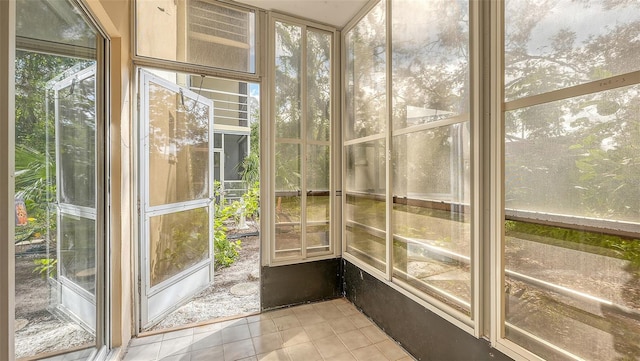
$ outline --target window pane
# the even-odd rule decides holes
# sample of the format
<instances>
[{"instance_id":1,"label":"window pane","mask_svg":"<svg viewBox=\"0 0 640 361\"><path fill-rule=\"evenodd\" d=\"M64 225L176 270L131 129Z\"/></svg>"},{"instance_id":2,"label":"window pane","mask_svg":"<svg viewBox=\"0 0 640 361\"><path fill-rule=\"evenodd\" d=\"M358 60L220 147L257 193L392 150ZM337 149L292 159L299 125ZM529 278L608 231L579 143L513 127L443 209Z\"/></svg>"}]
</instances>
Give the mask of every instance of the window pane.
<instances>
[{"instance_id":1,"label":"window pane","mask_svg":"<svg viewBox=\"0 0 640 361\"><path fill-rule=\"evenodd\" d=\"M505 230L505 303L506 337L547 358L555 357L549 349L527 336L526 332L582 358L591 359L636 359L640 357L640 320L639 248L640 240L640 131L637 121L640 117L640 86L637 85L511 111L506 114L505 163Z\"/></svg>"},{"instance_id":2,"label":"window pane","mask_svg":"<svg viewBox=\"0 0 640 361\"><path fill-rule=\"evenodd\" d=\"M224 141L224 150L225 158L224 162L225 168L224 173L225 181L229 181L233 180L237 181L241 180L242 161L244 160L247 155L248 150L247 137L246 135L240 135L226 134Z\"/></svg>"},{"instance_id":3,"label":"window pane","mask_svg":"<svg viewBox=\"0 0 640 361\"><path fill-rule=\"evenodd\" d=\"M356 26L345 35L346 63L346 74L344 139L348 140L378 134L383 134L387 128L386 83L386 35L385 24L386 18L385 1L380 1Z\"/></svg>"},{"instance_id":4,"label":"window pane","mask_svg":"<svg viewBox=\"0 0 640 361\"><path fill-rule=\"evenodd\" d=\"M255 16L253 12L227 5L205 1L192 0L186 1L136 0L136 33L137 55L201 65L255 74Z\"/></svg>"},{"instance_id":5,"label":"window pane","mask_svg":"<svg viewBox=\"0 0 640 361\"><path fill-rule=\"evenodd\" d=\"M385 271L386 257L386 207L385 203L386 183L386 154L385 141L381 139L345 147L346 175L346 199L345 212L347 252L382 271Z\"/></svg>"},{"instance_id":6,"label":"window pane","mask_svg":"<svg viewBox=\"0 0 640 361\"><path fill-rule=\"evenodd\" d=\"M96 242L95 221L91 219L65 214L61 214L60 219L60 253L59 258L61 274L60 275L67 278L91 294L95 296L96 256Z\"/></svg>"},{"instance_id":7,"label":"window pane","mask_svg":"<svg viewBox=\"0 0 640 361\"><path fill-rule=\"evenodd\" d=\"M640 41L637 36L640 31L640 1L581 0L548 2L532 1L506 1L505 14L505 93L506 101L542 93L630 72L640 70L638 55Z\"/></svg>"},{"instance_id":8,"label":"window pane","mask_svg":"<svg viewBox=\"0 0 640 361\"><path fill-rule=\"evenodd\" d=\"M18 44L24 45L23 40L38 40L50 45L54 43L95 50L97 43L96 32L84 18L81 11L74 6L70 1L46 1L22 0L16 2L16 32ZM83 52L80 48L71 51Z\"/></svg>"},{"instance_id":9,"label":"window pane","mask_svg":"<svg viewBox=\"0 0 640 361\"><path fill-rule=\"evenodd\" d=\"M276 247L276 257L297 256L301 255L302 240L301 229L301 181L300 177L301 151L299 144L276 143L276 166L276 237L275 241Z\"/></svg>"},{"instance_id":10,"label":"window pane","mask_svg":"<svg viewBox=\"0 0 640 361\"><path fill-rule=\"evenodd\" d=\"M327 145L309 145L307 148L307 160L306 183L307 187L306 196L306 211L307 227L306 231L307 239L307 252L322 252L329 251L330 192L329 182L330 174L330 147Z\"/></svg>"},{"instance_id":11,"label":"window pane","mask_svg":"<svg viewBox=\"0 0 640 361\"><path fill-rule=\"evenodd\" d=\"M394 275L465 313L470 315L471 287L470 258L471 250L470 219L470 193L469 184L470 174L469 123L462 123L421 132L393 137L394 197L393 224L394 236Z\"/></svg>"},{"instance_id":12,"label":"window pane","mask_svg":"<svg viewBox=\"0 0 640 361\"><path fill-rule=\"evenodd\" d=\"M307 114L307 140L330 141L331 107L331 54L332 38L331 34L308 30L307 35L307 105L308 109Z\"/></svg>"},{"instance_id":13,"label":"window pane","mask_svg":"<svg viewBox=\"0 0 640 361\"><path fill-rule=\"evenodd\" d=\"M209 213L207 208L199 208L191 210L151 217L149 223L150 255L150 279L152 287L160 283L208 258L210 250L209 233Z\"/></svg>"},{"instance_id":14,"label":"window pane","mask_svg":"<svg viewBox=\"0 0 640 361\"><path fill-rule=\"evenodd\" d=\"M469 92L469 5L467 1L451 1L435 0L427 1L405 0L394 0L392 4L392 37L393 63L392 67L393 83L393 129L395 130L448 118L469 112L470 101Z\"/></svg>"},{"instance_id":15,"label":"window pane","mask_svg":"<svg viewBox=\"0 0 640 361\"><path fill-rule=\"evenodd\" d=\"M209 110L207 105L189 98L178 92L165 88L150 81L149 86L149 174L156 180L149 183L149 198L151 206L181 202L198 199L208 198L209 191L208 178L209 156L208 150L209 144Z\"/></svg>"},{"instance_id":16,"label":"window pane","mask_svg":"<svg viewBox=\"0 0 640 361\"><path fill-rule=\"evenodd\" d=\"M302 29L298 26L276 22L276 31L275 88L275 115L276 137L281 138L286 138L299 139L301 130L301 79L302 75L301 71L302 53Z\"/></svg>"},{"instance_id":17,"label":"window pane","mask_svg":"<svg viewBox=\"0 0 640 361\"><path fill-rule=\"evenodd\" d=\"M96 130L95 105L95 68L89 68L90 73L84 79L77 81L73 80L69 85L58 91L57 95L58 101L58 123L59 165L60 203L95 208L96 179L95 158L95 134Z\"/></svg>"},{"instance_id":18,"label":"window pane","mask_svg":"<svg viewBox=\"0 0 640 361\"><path fill-rule=\"evenodd\" d=\"M505 143L505 176L506 188L505 205L508 209L635 222L640 222L640 149L640 133L637 120L640 116L640 86L628 87L530 107L508 112L505 117L506 134Z\"/></svg>"}]
</instances>

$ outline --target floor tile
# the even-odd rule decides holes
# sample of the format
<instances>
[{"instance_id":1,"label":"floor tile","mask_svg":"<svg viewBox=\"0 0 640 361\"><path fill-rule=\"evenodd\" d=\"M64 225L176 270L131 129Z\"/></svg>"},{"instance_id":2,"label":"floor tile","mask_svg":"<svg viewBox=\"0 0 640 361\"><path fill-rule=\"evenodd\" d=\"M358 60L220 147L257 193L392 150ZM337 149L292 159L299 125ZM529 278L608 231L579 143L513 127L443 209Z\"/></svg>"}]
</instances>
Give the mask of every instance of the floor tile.
<instances>
[{"instance_id":1,"label":"floor tile","mask_svg":"<svg viewBox=\"0 0 640 361\"><path fill-rule=\"evenodd\" d=\"M236 361L257 361L257 357L255 356L250 356L252 357L243 358Z\"/></svg>"},{"instance_id":2,"label":"floor tile","mask_svg":"<svg viewBox=\"0 0 640 361\"><path fill-rule=\"evenodd\" d=\"M407 356L408 355L398 344L388 338L387 340L381 342L376 344L377 348L385 355L388 360L395 361Z\"/></svg>"},{"instance_id":3,"label":"floor tile","mask_svg":"<svg viewBox=\"0 0 640 361\"><path fill-rule=\"evenodd\" d=\"M327 337L335 334L332 327L326 322L310 325L304 325L303 327L311 340L314 340Z\"/></svg>"},{"instance_id":4,"label":"floor tile","mask_svg":"<svg viewBox=\"0 0 640 361\"><path fill-rule=\"evenodd\" d=\"M415 361L402 347L390 338L354 306L343 298L330 301L301 305L206 325L133 339L122 361L317 361Z\"/></svg>"},{"instance_id":5,"label":"floor tile","mask_svg":"<svg viewBox=\"0 0 640 361\"><path fill-rule=\"evenodd\" d=\"M177 355L186 353L190 352L190 348L193 340L193 336L186 336L165 340L163 340L158 354L158 358L161 359L173 355Z\"/></svg>"},{"instance_id":6,"label":"floor tile","mask_svg":"<svg viewBox=\"0 0 640 361\"><path fill-rule=\"evenodd\" d=\"M220 360L224 360L223 345L219 345L213 347L195 350L191 352L191 361L207 361Z\"/></svg>"},{"instance_id":7,"label":"floor tile","mask_svg":"<svg viewBox=\"0 0 640 361\"><path fill-rule=\"evenodd\" d=\"M191 336L192 336L194 332L193 328L190 328L186 329L168 332L163 334L163 341L182 337Z\"/></svg>"},{"instance_id":8,"label":"floor tile","mask_svg":"<svg viewBox=\"0 0 640 361\"><path fill-rule=\"evenodd\" d=\"M292 310L297 316L297 314L315 310L313 304L309 303L309 304L300 305L292 308Z\"/></svg>"},{"instance_id":9,"label":"floor tile","mask_svg":"<svg viewBox=\"0 0 640 361\"><path fill-rule=\"evenodd\" d=\"M277 328L274 323L271 319L263 319L265 320L260 320L256 322L250 323L248 325L250 332L252 337L260 336L260 335L269 333L278 332Z\"/></svg>"},{"instance_id":10,"label":"floor tile","mask_svg":"<svg viewBox=\"0 0 640 361\"><path fill-rule=\"evenodd\" d=\"M224 361L236 361L240 359L245 358L252 356L255 356L255 352L251 338L245 340L237 341L223 344L224 356Z\"/></svg>"},{"instance_id":11,"label":"floor tile","mask_svg":"<svg viewBox=\"0 0 640 361\"><path fill-rule=\"evenodd\" d=\"M344 317L344 315L337 307L332 304L328 303L330 304L324 304L321 306L316 306L315 309L318 314L326 320L330 320L342 318Z\"/></svg>"},{"instance_id":12,"label":"floor tile","mask_svg":"<svg viewBox=\"0 0 640 361\"><path fill-rule=\"evenodd\" d=\"M372 326L365 327L360 329L360 330L373 344L387 340L387 335L383 332L376 326L374 325L370 325Z\"/></svg>"},{"instance_id":13,"label":"floor tile","mask_svg":"<svg viewBox=\"0 0 640 361\"><path fill-rule=\"evenodd\" d=\"M256 354L261 354L270 352L279 349L283 348L283 341L280 333L276 332L274 333L266 334L259 336L253 338L252 340Z\"/></svg>"},{"instance_id":14,"label":"floor tile","mask_svg":"<svg viewBox=\"0 0 640 361\"><path fill-rule=\"evenodd\" d=\"M333 319L328 321L329 324L335 332L337 334L338 334L350 331L357 329L356 328L351 321L347 318L342 317L344 318Z\"/></svg>"},{"instance_id":15,"label":"floor tile","mask_svg":"<svg viewBox=\"0 0 640 361\"><path fill-rule=\"evenodd\" d=\"M272 318L265 313L263 313L261 314L247 316L246 319L248 323L252 323L257 322L263 320L271 319Z\"/></svg>"},{"instance_id":16,"label":"floor tile","mask_svg":"<svg viewBox=\"0 0 640 361\"><path fill-rule=\"evenodd\" d=\"M280 334L284 343L284 347L292 346L311 341L309 337L302 326L298 327L294 327L280 332Z\"/></svg>"},{"instance_id":17,"label":"floor tile","mask_svg":"<svg viewBox=\"0 0 640 361\"><path fill-rule=\"evenodd\" d=\"M301 325L297 318L294 314L289 314L291 315L288 315L272 319L278 330L282 331L290 328L297 327L301 326Z\"/></svg>"},{"instance_id":18,"label":"floor tile","mask_svg":"<svg viewBox=\"0 0 640 361\"><path fill-rule=\"evenodd\" d=\"M279 349L273 351L257 355L257 359L259 361L293 361L284 349Z\"/></svg>"},{"instance_id":19,"label":"floor tile","mask_svg":"<svg viewBox=\"0 0 640 361\"><path fill-rule=\"evenodd\" d=\"M192 344L191 351L197 351L197 350L209 348L222 345L222 331L213 331L215 332L203 333L197 333L193 335L193 339Z\"/></svg>"},{"instance_id":20,"label":"floor tile","mask_svg":"<svg viewBox=\"0 0 640 361\"><path fill-rule=\"evenodd\" d=\"M353 350L367 346L373 343L360 331L356 329L356 330L349 331L338 335L340 339L349 350Z\"/></svg>"},{"instance_id":21,"label":"floor tile","mask_svg":"<svg viewBox=\"0 0 640 361\"><path fill-rule=\"evenodd\" d=\"M315 346L310 342L301 344L285 348L284 350L289 354L291 360L296 361L312 361L321 360L322 358Z\"/></svg>"},{"instance_id":22,"label":"floor tile","mask_svg":"<svg viewBox=\"0 0 640 361\"><path fill-rule=\"evenodd\" d=\"M129 347L123 359L125 361L153 361L157 360L158 354L161 346L161 342L152 343L138 346Z\"/></svg>"},{"instance_id":23,"label":"floor tile","mask_svg":"<svg viewBox=\"0 0 640 361\"><path fill-rule=\"evenodd\" d=\"M351 316L357 314L359 314L359 312L352 304L346 303L345 304L337 305L337 308L346 316Z\"/></svg>"},{"instance_id":24,"label":"floor tile","mask_svg":"<svg viewBox=\"0 0 640 361\"><path fill-rule=\"evenodd\" d=\"M325 357L324 360L327 361L356 361L355 357L349 352L345 353L329 357Z\"/></svg>"},{"instance_id":25,"label":"floor tile","mask_svg":"<svg viewBox=\"0 0 640 361\"><path fill-rule=\"evenodd\" d=\"M386 357L379 350L375 345L371 345L355 350L353 350L352 353L358 361L388 361Z\"/></svg>"},{"instance_id":26,"label":"floor tile","mask_svg":"<svg viewBox=\"0 0 640 361\"><path fill-rule=\"evenodd\" d=\"M323 317L314 310L309 310L302 313L296 313L296 316L301 324L304 325L310 325L326 321Z\"/></svg>"},{"instance_id":27,"label":"floor tile","mask_svg":"<svg viewBox=\"0 0 640 361\"><path fill-rule=\"evenodd\" d=\"M232 342L243 340L251 338L251 335L247 324L240 324L242 325L233 326L222 329L222 340L224 344Z\"/></svg>"},{"instance_id":28,"label":"floor tile","mask_svg":"<svg viewBox=\"0 0 640 361\"><path fill-rule=\"evenodd\" d=\"M364 315L360 313L358 313L348 317L351 322L357 327L355 328L360 328L367 327L373 325L373 323Z\"/></svg>"},{"instance_id":29,"label":"floor tile","mask_svg":"<svg viewBox=\"0 0 640 361\"><path fill-rule=\"evenodd\" d=\"M293 315L294 313L292 308L281 308L283 309L279 309L271 311L266 312L265 315L273 319L273 318L277 318L290 315Z\"/></svg>"},{"instance_id":30,"label":"floor tile","mask_svg":"<svg viewBox=\"0 0 640 361\"><path fill-rule=\"evenodd\" d=\"M184 354L171 355L163 357L158 359L158 361L191 361L192 357L190 353L182 353Z\"/></svg>"},{"instance_id":31,"label":"floor tile","mask_svg":"<svg viewBox=\"0 0 640 361\"><path fill-rule=\"evenodd\" d=\"M336 356L336 355L349 353L348 349L345 346L339 338L335 335L332 335L325 338L314 340L313 342L321 355L325 358Z\"/></svg>"},{"instance_id":32,"label":"floor tile","mask_svg":"<svg viewBox=\"0 0 640 361\"><path fill-rule=\"evenodd\" d=\"M217 331L221 331L222 327L222 323L211 323L213 324L209 324L193 328L194 334L194 335L200 333L207 333Z\"/></svg>"}]
</instances>

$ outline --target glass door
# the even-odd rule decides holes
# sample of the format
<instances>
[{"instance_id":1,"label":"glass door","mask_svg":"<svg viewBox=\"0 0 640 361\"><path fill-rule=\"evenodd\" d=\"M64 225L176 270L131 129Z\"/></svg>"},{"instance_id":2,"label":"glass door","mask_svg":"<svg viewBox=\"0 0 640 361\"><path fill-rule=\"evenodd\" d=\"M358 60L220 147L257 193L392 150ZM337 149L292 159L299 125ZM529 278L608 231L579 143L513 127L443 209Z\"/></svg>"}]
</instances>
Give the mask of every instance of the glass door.
<instances>
[{"instance_id":1,"label":"glass door","mask_svg":"<svg viewBox=\"0 0 640 361\"><path fill-rule=\"evenodd\" d=\"M96 261L97 257L96 208L96 104L95 100L96 80L96 65L88 65L78 64L77 68L70 71L70 75L54 83L52 87L55 101L56 189L57 187L55 208L57 225L50 225L49 230L57 232L57 272L59 276L54 300L56 308L80 323L92 333L96 332Z\"/></svg>"},{"instance_id":2,"label":"glass door","mask_svg":"<svg viewBox=\"0 0 640 361\"><path fill-rule=\"evenodd\" d=\"M213 102L166 79L141 70L141 97L140 101L141 137L141 164L142 176L140 189L141 201L141 243L140 250L141 272L141 326L145 328L157 323L165 315L213 282L213 198L214 194L212 145L213 131Z\"/></svg>"}]
</instances>

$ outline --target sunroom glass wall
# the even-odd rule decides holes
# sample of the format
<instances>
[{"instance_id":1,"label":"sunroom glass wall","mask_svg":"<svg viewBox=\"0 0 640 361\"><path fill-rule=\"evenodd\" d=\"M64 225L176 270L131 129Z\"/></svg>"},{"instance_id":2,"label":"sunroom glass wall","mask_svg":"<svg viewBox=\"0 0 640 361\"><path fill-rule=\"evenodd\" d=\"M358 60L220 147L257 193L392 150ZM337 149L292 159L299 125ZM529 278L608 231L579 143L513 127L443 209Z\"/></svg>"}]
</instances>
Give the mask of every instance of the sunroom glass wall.
<instances>
[{"instance_id":1,"label":"sunroom glass wall","mask_svg":"<svg viewBox=\"0 0 640 361\"><path fill-rule=\"evenodd\" d=\"M504 294L506 338L545 358L553 359L561 355L587 359L637 359L640 355L640 302L640 264L638 256L640 240L640 147L640 88L638 84L638 30L640 26L640 5L636 2L614 2L591 0L581 2L533 3L507 0L505 10L505 136L504 141L505 185ZM566 90L563 95L553 90Z\"/></svg>"},{"instance_id":2,"label":"sunroom glass wall","mask_svg":"<svg viewBox=\"0 0 640 361\"><path fill-rule=\"evenodd\" d=\"M459 311L466 320L471 314L472 293L471 276L471 167L470 62L469 44L470 4L466 2L393 0L389 2L380 1L357 23L345 33L345 123L344 127L345 199L345 225L346 251L348 255L384 273L388 270L387 263L391 262L394 281L421 295L428 295ZM391 51L391 65L387 64L389 47ZM387 19L387 9L391 9L391 19Z\"/></svg>"}]
</instances>

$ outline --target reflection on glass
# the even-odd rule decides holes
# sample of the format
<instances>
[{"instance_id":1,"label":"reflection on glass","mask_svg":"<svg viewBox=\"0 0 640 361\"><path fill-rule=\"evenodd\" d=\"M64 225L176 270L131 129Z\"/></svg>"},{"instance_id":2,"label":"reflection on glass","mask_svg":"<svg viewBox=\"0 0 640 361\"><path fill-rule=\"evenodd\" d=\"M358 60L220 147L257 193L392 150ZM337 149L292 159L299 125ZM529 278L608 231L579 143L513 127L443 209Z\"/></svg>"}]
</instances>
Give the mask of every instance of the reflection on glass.
<instances>
[{"instance_id":1,"label":"reflection on glass","mask_svg":"<svg viewBox=\"0 0 640 361\"><path fill-rule=\"evenodd\" d=\"M332 39L331 34L308 30L307 35L307 97L308 101L307 108L307 140L330 141L331 103L331 51Z\"/></svg>"},{"instance_id":2,"label":"reflection on glass","mask_svg":"<svg viewBox=\"0 0 640 361\"><path fill-rule=\"evenodd\" d=\"M307 224L306 232L307 242L307 254L321 253L325 253L331 251L329 232L330 232L328 223L328 221L326 225L315 225Z\"/></svg>"},{"instance_id":3,"label":"reflection on glass","mask_svg":"<svg viewBox=\"0 0 640 361\"><path fill-rule=\"evenodd\" d=\"M210 250L209 233L209 214L208 208L198 208L196 209L151 217L149 223L150 280L152 287L193 266L209 257Z\"/></svg>"},{"instance_id":4,"label":"reflection on glass","mask_svg":"<svg viewBox=\"0 0 640 361\"><path fill-rule=\"evenodd\" d=\"M287 24L276 21L275 68L276 77L275 81L276 173L276 257L295 256L302 255L302 245L305 241L307 254L329 251L329 205L331 106L331 58L332 34L307 28L304 32L300 26ZM302 39L306 39L306 59L302 58ZM303 102L301 85L306 81L305 98ZM306 73L301 72L303 61L306 65ZM302 170L302 160L306 162ZM303 203L307 206L303 213ZM303 103L307 106L303 112ZM303 235L303 227L307 231Z\"/></svg>"},{"instance_id":5,"label":"reflection on glass","mask_svg":"<svg viewBox=\"0 0 640 361\"><path fill-rule=\"evenodd\" d=\"M25 1L16 1L16 32L18 45L23 40L28 39L41 40L46 42L69 45L78 47L74 50L83 53L88 50L94 53L97 43L97 39L95 31L76 7L69 1L38 1L29 0Z\"/></svg>"},{"instance_id":6,"label":"reflection on glass","mask_svg":"<svg viewBox=\"0 0 640 361\"><path fill-rule=\"evenodd\" d=\"M469 1L432 0L428 1L404 0L393 0L392 5L392 39L393 113L393 129L401 129L452 117L469 111L470 100L469 93Z\"/></svg>"},{"instance_id":7,"label":"reflection on glass","mask_svg":"<svg viewBox=\"0 0 640 361\"><path fill-rule=\"evenodd\" d=\"M283 143L276 143L276 153L275 157L276 163L276 205L275 209L276 235L276 257L282 257L294 255L301 255L301 244L302 240L301 227L301 181L300 177L301 167L301 150L299 144Z\"/></svg>"},{"instance_id":8,"label":"reflection on glass","mask_svg":"<svg viewBox=\"0 0 640 361\"><path fill-rule=\"evenodd\" d=\"M640 210L638 206L640 198L640 152L638 148L640 137L637 120L640 115L640 86L628 87L510 111L505 114L506 135L505 140L505 207L509 209L636 222L640 222Z\"/></svg>"},{"instance_id":9,"label":"reflection on glass","mask_svg":"<svg viewBox=\"0 0 640 361\"><path fill-rule=\"evenodd\" d=\"M384 0L378 3L356 26L347 32L345 37L346 61L345 117L344 132L345 140L349 140L384 133L387 125L386 86L386 38L385 21L386 17L385 4Z\"/></svg>"},{"instance_id":10,"label":"reflection on glass","mask_svg":"<svg viewBox=\"0 0 640 361\"><path fill-rule=\"evenodd\" d=\"M640 116L640 86L636 85L510 111L506 114L505 159L505 312L507 338L547 358L557 358L550 349L532 340L526 332L581 358L630 360L640 358L640 296L640 208L640 133L637 120Z\"/></svg>"},{"instance_id":11,"label":"reflection on glass","mask_svg":"<svg viewBox=\"0 0 640 361\"><path fill-rule=\"evenodd\" d=\"M562 1L546 2L509 0L505 6L505 99L510 100L538 94L596 80L640 70L640 63L637 59L637 45L638 28L640 27L640 1L585 0L579 1Z\"/></svg>"},{"instance_id":12,"label":"reflection on glass","mask_svg":"<svg viewBox=\"0 0 640 361\"><path fill-rule=\"evenodd\" d=\"M385 244L386 224L385 190L386 178L385 166L386 160L385 143L383 139L352 145L345 147L346 173L346 198L345 213L347 252L381 270L385 270L386 258Z\"/></svg>"},{"instance_id":13,"label":"reflection on glass","mask_svg":"<svg viewBox=\"0 0 640 361\"><path fill-rule=\"evenodd\" d=\"M276 47L275 70L275 115L276 137L281 138L286 138L299 139L301 127L301 79L302 53L301 44L302 30L299 26L291 25L280 22L276 22Z\"/></svg>"},{"instance_id":14,"label":"reflection on glass","mask_svg":"<svg viewBox=\"0 0 640 361\"><path fill-rule=\"evenodd\" d=\"M329 145L307 145L306 182L307 189L306 194L306 214L307 226L306 230L307 242L307 252L322 252L329 251L330 192L329 182L330 176L330 149Z\"/></svg>"},{"instance_id":15,"label":"reflection on glass","mask_svg":"<svg viewBox=\"0 0 640 361\"><path fill-rule=\"evenodd\" d=\"M94 208L95 204L95 182L96 178L95 159L95 134L96 130L95 117L95 70L90 76L78 81L73 79L70 85L57 92L58 105L57 109L58 133L57 137L58 141L59 162L58 166L60 190L59 198L61 203Z\"/></svg>"},{"instance_id":16,"label":"reflection on glass","mask_svg":"<svg viewBox=\"0 0 640 361\"><path fill-rule=\"evenodd\" d=\"M394 251L393 257L394 276L456 308L465 314L470 315L471 287L470 258L471 246L469 200L470 196L470 171L469 126L468 122L393 137L394 204L393 211Z\"/></svg>"},{"instance_id":17,"label":"reflection on glass","mask_svg":"<svg viewBox=\"0 0 640 361\"><path fill-rule=\"evenodd\" d=\"M60 276L65 277L84 289L91 294L95 296L96 256L96 242L95 221L91 219L61 213L59 226L60 242L60 252L59 256L60 268Z\"/></svg>"},{"instance_id":18,"label":"reflection on glass","mask_svg":"<svg viewBox=\"0 0 640 361\"><path fill-rule=\"evenodd\" d=\"M243 72L254 73L256 48L255 13L229 5L198 0L167 2L140 0L136 2L135 14L136 18L136 47L138 55L166 60L183 62Z\"/></svg>"},{"instance_id":19,"label":"reflection on glass","mask_svg":"<svg viewBox=\"0 0 640 361\"><path fill-rule=\"evenodd\" d=\"M209 189L208 181L209 153L209 109L207 105L189 98L181 93L167 89L150 81L149 88L149 172L155 180L149 184L149 199L151 206L181 202L208 197Z\"/></svg>"},{"instance_id":20,"label":"reflection on glass","mask_svg":"<svg viewBox=\"0 0 640 361\"><path fill-rule=\"evenodd\" d=\"M102 198L98 169L101 143L96 138L101 125L98 118L100 93L96 76L100 68L96 61L96 48L102 39L74 1L52 1L18 0L16 4L15 25L16 37L15 66L15 89L10 89L9 96L15 96L15 199L16 215L15 238L2 241L15 246L15 269L9 273L15 280L15 295L8 295L15 300L15 333L3 336L13 338L16 359L36 359L73 350L86 349L74 354L76 358L87 357L96 350L92 347L103 341L96 338L102 331L95 327L101 322L97 310L105 294L98 288L100 261L96 256L99 248L97 226L103 211L96 208Z\"/></svg>"},{"instance_id":21,"label":"reflection on glass","mask_svg":"<svg viewBox=\"0 0 640 361\"><path fill-rule=\"evenodd\" d=\"M225 180L230 181L236 180L237 181L241 180L242 176L241 172L242 170L241 164L247 155L248 150L248 146L247 142L248 136L246 135L225 134L224 138L224 152L225 158L224 162L225 168L224 170Z\"/></svg>"}]
</instances>

